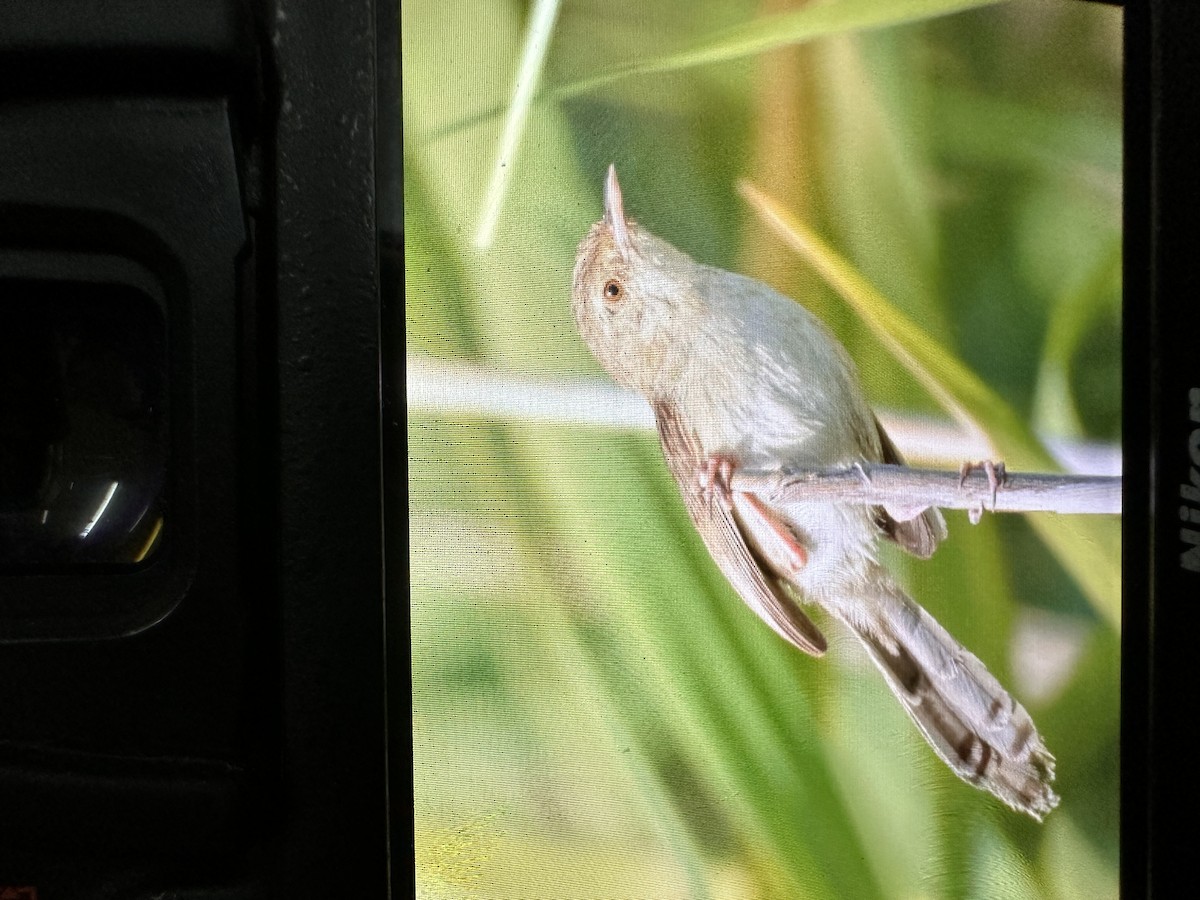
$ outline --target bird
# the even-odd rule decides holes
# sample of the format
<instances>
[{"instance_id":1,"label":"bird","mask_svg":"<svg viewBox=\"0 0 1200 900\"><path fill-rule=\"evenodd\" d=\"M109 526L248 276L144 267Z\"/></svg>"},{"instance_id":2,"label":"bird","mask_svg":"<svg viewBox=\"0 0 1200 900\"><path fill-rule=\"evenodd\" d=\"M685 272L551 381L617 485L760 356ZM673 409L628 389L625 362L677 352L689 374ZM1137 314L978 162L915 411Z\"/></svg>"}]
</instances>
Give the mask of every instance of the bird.
<instances>
[{"instance_id":1,"label":"bird","mask_svg":"<svg viewBox=\"0 0 1200 900\"><path fill-rule=\"evenodd\" d=\"M828 641L805 609L815 606L855 635L931 749L965 782L989 792L1011 808L1041 821L1060 801L1054 790L1055 761L1030 716L980 661L907 594L879 557L880 542L890 541L919 558L929 558L947 534L944 518L934 506L907 509L813 500L779 500L732 488L734 471L860 466L870 463L904 464L900 454L870 408L849 353L809 309L760 281L699 262L628 218L614 165L605 179L603 217L590 228L578 246L572 277L571 308L579 333L598 362L618 384L642 394L653 410L666 465L678 487L688 514L715 563L746 604L783 639L814 658L825 654Z\"/></svg>"}]
</instances>

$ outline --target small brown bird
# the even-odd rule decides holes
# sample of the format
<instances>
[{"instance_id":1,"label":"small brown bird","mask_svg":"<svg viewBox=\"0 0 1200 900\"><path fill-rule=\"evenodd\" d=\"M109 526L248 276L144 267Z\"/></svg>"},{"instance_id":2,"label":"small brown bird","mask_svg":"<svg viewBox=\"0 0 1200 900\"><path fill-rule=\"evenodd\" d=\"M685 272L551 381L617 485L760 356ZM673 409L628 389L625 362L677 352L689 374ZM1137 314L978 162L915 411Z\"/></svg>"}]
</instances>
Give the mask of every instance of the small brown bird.
<instances>
[{"instance_id":1,"label":"small brown bird","mask_svg":"<svg viewBox=\"0 0 1200 900\"><path fill-rule=\"evenodd\" d=\"M692 520L717 564L747 604L783 638L815 657L826 651L826 639L800 606L813 603L855 633L931 747L963 779L1039 820L1059 803L1053 789L1054 761L1030 717L976 658L901 589L876 557L878 538L887 538L920 558L929 557L947 532L939 510L911 511L814 501L776 503L730 488L733 469L778 470L787 467L829 467L903 461L866 403L852 360L834 336L803 306L755 280L699 263L626 218L615 168L608 168L604 213L580 244L574 269L572 307L581 335L599 362L619 384L642 393L653 407L664 454Z\"/></svg>"}]
</instances>

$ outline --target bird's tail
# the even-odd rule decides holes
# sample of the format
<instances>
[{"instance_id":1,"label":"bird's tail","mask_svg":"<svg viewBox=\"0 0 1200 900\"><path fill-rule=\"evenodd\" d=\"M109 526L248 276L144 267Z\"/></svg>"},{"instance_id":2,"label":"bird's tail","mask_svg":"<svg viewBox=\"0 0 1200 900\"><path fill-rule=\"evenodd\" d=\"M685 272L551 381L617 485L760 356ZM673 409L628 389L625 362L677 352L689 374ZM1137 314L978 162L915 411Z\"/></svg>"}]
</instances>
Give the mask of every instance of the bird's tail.
<instances>
[{"instance_id":1,"label":"bird's tail","mask_svg":"<svg viewBox=\"0 0 1200 900\"><path fill-rule=\"evenodd\" d=\"M887 682L932 748L964 781L989 791L1014 809L1040 820L1060 802L1052 787L1056 764L1026 710L1003 688L978 659L954 639L933 617L903 592L881 568L871 580L874 595L850 604L830 604L832 612L858 635Z\"/></svg>"}]
</instances>

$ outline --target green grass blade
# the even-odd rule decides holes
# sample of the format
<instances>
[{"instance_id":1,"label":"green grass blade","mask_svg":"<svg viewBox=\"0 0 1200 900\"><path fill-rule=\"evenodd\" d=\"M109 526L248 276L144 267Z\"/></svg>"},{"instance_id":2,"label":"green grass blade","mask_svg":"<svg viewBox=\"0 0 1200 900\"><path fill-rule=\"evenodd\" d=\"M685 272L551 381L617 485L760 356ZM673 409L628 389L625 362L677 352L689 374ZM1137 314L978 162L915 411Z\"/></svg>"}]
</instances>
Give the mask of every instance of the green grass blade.
<instances>
[{"instance_id":1,"label":"green grass blade","mask_svg":"<svg viewBox=\"0 0 1200 900\"><path fill-rule=\"evenodd\" d=\"M539 91L534 100L562 100L586 94L626 78L674 72L748 57L783 47L798 45L824 37L907 24L995 4L1002 0L837 0L833 2L808 5L798 10L757 19L720 32L682 51L628 63L604 72ZM493 119L504 111L504 107L494 107L435 130L429 137L438 139Z\"/></svg>"},{"instance_id":2,"label":"green grass blade","mask_svg":"<svg viewBox=\"0 0 1200 900\"><path fill-rule=\"evenodd\" d=\"M1052 427L1056 433L1072 436L1082 435L1082 427L1070 387L1070 367L1089 323L1104 309L1103 304L1119 289L1122 263L1122 242L1118 236L1107 253L1102 254L1084 280L1061 296L1048 323L1034 404L1035 418L1041 425Z\"/></svg>"},{"instance_id":3,"label":"green grass blade","mask_svg":"<svg viewBox=\"0 0 1200 900\"><path fill-rule=\"evenodd\" d=\"M721 32L690 48L654 59L638 61L553 89L553 95L557 100L580 95L628 77L666 73L748 57L778 48L802 43L826 36L900 25L993 4L999 0L839 0L835 2L812 4L791 12L760 18Z\"/></svg>"}]
</instances>

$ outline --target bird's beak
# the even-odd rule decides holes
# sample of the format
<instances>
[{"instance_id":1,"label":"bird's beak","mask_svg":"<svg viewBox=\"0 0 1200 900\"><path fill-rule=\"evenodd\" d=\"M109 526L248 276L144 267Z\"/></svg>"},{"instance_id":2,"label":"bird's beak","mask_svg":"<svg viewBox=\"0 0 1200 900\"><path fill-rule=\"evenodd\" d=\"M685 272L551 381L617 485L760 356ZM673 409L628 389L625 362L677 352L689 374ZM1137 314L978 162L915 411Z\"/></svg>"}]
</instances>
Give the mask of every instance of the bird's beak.
<instances>
[{"instance_id":1,"label":"bird's beak","mask_svg":"<svg viewBox=\"0 0 1200 900\"><path fill-rule=\"evenodd\" d=\"M632 247L624 211L622 195L614 165L609 165L605 186L605 205L604 222L611 228L615 245L622 257L628 258Z\"/></svg>"}]
</instances>

